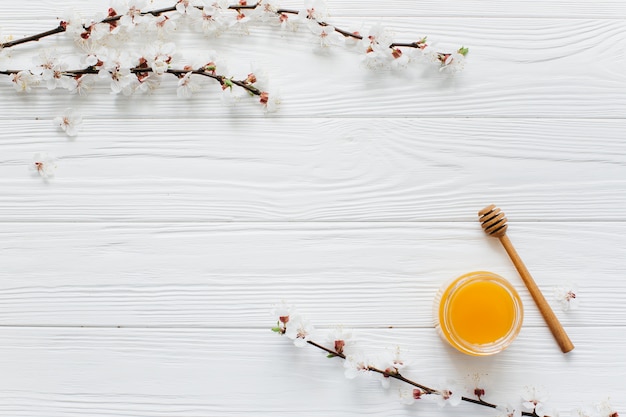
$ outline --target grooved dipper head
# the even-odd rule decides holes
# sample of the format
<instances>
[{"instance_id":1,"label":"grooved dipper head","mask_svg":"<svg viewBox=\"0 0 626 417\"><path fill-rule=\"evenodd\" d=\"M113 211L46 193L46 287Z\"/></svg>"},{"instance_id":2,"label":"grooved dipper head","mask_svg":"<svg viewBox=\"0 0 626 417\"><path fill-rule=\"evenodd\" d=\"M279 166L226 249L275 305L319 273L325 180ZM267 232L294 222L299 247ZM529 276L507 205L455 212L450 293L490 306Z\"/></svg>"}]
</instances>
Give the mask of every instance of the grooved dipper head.
<instances>
[{"instance_id":1,"label":"grooved dipper head","mask_svg":"<svg viewBox=\"0 0 626 417\"><path fill-rule=\"evenodd\" d=\"M506 233L507 227L507 220L503 212L493 204L486 207L478 212L480 222L483 229L488 235L496 237L502 237Z\"/></svg>"}]
</instances>

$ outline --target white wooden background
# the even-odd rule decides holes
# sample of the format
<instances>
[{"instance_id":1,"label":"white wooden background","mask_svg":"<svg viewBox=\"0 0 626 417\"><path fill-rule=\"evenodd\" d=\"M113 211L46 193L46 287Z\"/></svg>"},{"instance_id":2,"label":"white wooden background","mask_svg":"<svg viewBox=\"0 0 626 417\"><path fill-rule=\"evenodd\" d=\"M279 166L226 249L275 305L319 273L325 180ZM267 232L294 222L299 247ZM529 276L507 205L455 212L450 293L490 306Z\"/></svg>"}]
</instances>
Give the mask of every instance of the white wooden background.
<instances>
[{"instance_id":1,"label":"white wooden background","mask_svg":"<svg viewBox=\"0 0 626 417\"><path fill-rule=\"evenodd\" d=\"M467 70L453 78L437 73L376 73L363 68L356 54L340 48L325 56L314 53L306 31L286 36L273 29L255 28L249 37L226 35L215 41L183 34L178 40L184 52L213 48L228 59L234 73L246 76L250 60L265 66L281 89L282 105L278 114L266 116L253 104L224 109L213 84L189 100L176 98L174 81L148 97L111 96L103 86L85 98L40 88L30 95L16 95L7 77L0 78L0 417L135 416L495 416L498 412L470 404L443 410L431 403L404 406L372 380L345 380L339 359L329 360L313 348L299 349L271 332L270 306L283 299L298 306L323 332L337 323L353 329L372 351L400 345L415 363L406 376L435 387L443 377L463 381L475 373L488 374L487 401L517 404L525 386L537 386L550 395L549 405L565 416L608 399L619 413L626 413L626 4L623 0L413 1L332 0L330 22L345 28L365 28L379 22L395 31L397 41L411 41L425 35L442 47L469 46ZM431 303L438 287L452 277L477 269L491 270L510 279L522 294L527 316L519 339L504 353L488 358L468 358L443 345L431 324ZM502 248L481 231L475 212L491 202L500 205L509 217L509 235L577 346L569 355L561 354ZM1 32L19 37L57 26L59 8L72 8L87 15L109 7L105 1L4 1L0 17ZM59 157L56 177L47 183L29 175L27 167L34 152L47 151ZM86 121L77 139L68 139L52 125L52 118L69 106L79 110ZM564 314L551 296L554 286L576 282L581 308ZM39 49L67 45L63 35L15 48L12 59L27 62Z\"/></svg>"}]
</instances>

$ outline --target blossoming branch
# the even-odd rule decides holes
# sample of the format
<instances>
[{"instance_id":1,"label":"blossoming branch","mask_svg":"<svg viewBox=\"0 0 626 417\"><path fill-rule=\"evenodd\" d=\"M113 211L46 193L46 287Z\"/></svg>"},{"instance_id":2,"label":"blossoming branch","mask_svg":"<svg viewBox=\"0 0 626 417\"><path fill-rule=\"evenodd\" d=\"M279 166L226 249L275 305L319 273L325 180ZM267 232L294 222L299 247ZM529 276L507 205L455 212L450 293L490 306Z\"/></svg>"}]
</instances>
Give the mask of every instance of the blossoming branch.
<instances>
[{"instance_id":1,"label":"blossoming branch","mask_svg":"<svg viewBox=\"0 0 626 417\"><path fill-rule=\"evenodd\" d=\"M327 22L328 10L323 0L307 0L301 10L280 8L274 0L262 0L249 4L244 0L232 5L226 0L178 0L173 6L146 11L147 0L113 0L110 7L102 16L87 20L74 13L61 19L56 28L17 40L0 38L0 54L11 48L61 33L70 35L79 49L79 63L46 51L34 58L34 68L11 69L1 68L0 74L9 76L17 92L31 92L34 85L45 84L48 89L64 88L73 93L85 94L98 79L109 79L112 92L126 95L149 92L159 86L163 75L168 74L178 78L177 94L182 97L188 97L201 87L191 77L200 76L217 81L224 92L223 98L230 102L240 98L231 94L235 88L257 99L267 111L274 111L280 98L269 89L269 82L263 72L255 71L239 79L228 75L225 68L213 54L210 58L192 65L178 65L175 44L169 41L176 29L184 25L213 38L227 31L248 35L250 24L257 23L278 27L287 31L296 31L302 25L306 26L316 39L316 48L324 50L332 46L346 45L362 52L366 66L377 68L406 68L413 62L422 61L434 63L443 71L459 71L469 50L463 46L452 52L443 52L433 49L424 37L412 42L393 42L388 31L377 24L364 34L335 27ZM128 45L135 41L152 37L152 42L140 51L128 50Z\"/></svg>"},{"instance_id":2,"label":"blossoming branch","mask_svg":"<svg viewBox=\"0 0 626 417\"><path fill-rule=\"evenodd\" d=\"M480 378L476 379L470 393L463 395L461 386L452 380L446 380L440 388L433 388L407 378L404 373L410 366L410 361L405 358L399 347L388 351L385 355L374 358L367 355L356 343L351 332L339 327L328 333L325 345L314 340L316 333L314 326L292 306L282 303L275 306L272 312L276 320L276 326L271 329L275 333L286 336L298 347L312 346L324 352L328 358L341 358L343 362L345 376L350 379L357 377L372 377L380 382L384 388L396 391L399 401L410 406L418 400L435 402L442 407L446 405L455 406L464 401L499 411L501 417L548 417L557 415L556 411L549 411L546 406L547 397L536 388L528 387L522 396L520 404L502 406L484 400L487 390ZM575 411L579 417L619 417L618 413L613 409L607 400L600 403L593 410L581 409ZM392 388L394 381L397 385Z\"/></svg>"}]
</instances>

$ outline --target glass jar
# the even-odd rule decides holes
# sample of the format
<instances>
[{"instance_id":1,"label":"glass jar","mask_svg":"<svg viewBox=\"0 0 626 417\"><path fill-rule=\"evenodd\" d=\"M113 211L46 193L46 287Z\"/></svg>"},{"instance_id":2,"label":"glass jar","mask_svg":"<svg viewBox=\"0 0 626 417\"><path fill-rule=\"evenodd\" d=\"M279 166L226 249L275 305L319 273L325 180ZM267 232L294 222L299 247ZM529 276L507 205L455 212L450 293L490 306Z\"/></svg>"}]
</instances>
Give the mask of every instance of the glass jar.
<instances>
[{"instance_id":1,"label":"glass jar","mask_svg":"<svg viewBox=\"0 0 626 417\"><path fill-rule=\"evenodd\" d=\"M443 339L456 349L469 355L480 356L491 355L500 352L510 345L519 333L523 320L523 306L518 293L508 281L496 274L485 271L477 271L462 275L441 288L436 297L434 307L435 325Z\"/></svg>"}]
</instances>

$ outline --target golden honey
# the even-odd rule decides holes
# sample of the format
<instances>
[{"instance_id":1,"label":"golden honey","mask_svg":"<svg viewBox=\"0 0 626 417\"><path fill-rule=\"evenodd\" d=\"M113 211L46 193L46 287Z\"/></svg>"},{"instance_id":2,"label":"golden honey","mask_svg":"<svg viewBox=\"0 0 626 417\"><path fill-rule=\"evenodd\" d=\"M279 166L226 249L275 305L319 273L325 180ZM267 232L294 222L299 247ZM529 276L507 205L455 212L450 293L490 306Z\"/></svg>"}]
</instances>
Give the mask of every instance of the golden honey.
<instances>
[{"instance_id":1,"label":"golden honey","mask_svg":"<svg viewBox=\"0 0 626 417\"><path fill-rule=\"evenodd\" d=\"M481 356L494 354L503 350L510 345L520 331L523 319L523 308L519 295L509 282L500 276L490 272L478 271L466 274L456 279L441 289L435 301L435 322L441 336L456 349L467 354Z\"/></svg>"}]
</instances>

